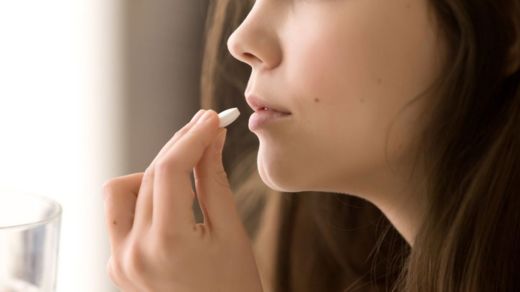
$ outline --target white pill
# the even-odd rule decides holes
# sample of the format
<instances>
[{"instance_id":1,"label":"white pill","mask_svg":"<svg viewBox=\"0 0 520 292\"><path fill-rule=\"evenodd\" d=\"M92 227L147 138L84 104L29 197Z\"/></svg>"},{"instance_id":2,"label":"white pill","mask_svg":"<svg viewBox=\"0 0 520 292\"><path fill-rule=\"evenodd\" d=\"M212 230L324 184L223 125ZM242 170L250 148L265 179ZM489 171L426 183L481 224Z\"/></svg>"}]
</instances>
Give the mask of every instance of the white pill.
<instances>
[{"instance_id":1,"label":"white pill","mask_svg":"<svg viewBox=\"0 0 520 292\"><path fill-rule=\"evenodd\" d=\"M237 119L240 114L239 110L235 107L236 108L232 108L225 110L218 114L219 118L219 127L224 128L222 127L226 127L232 123Z\"/></svg>"}]
</instances>

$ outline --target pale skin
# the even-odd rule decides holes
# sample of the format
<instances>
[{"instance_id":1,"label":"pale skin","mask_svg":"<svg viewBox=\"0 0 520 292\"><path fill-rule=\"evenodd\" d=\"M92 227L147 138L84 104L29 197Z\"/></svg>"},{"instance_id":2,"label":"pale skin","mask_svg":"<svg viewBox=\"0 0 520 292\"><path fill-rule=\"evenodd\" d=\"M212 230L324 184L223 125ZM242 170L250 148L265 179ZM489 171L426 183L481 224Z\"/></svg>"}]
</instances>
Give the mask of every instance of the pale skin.
<instances>
[{"instance_id":1,"label":"pale skin","mask_svg":"<svg viewBox=\"0 0 520 292\"><path fill-rule=\"evenodd\" d=\"M398 112L410 101L430 87L441 71L444 50L429 0L399 0L389 1L367 0L296 0L292 1L257 0L249 14L228 40L228 48L235 58L250 65L252 69L246 92L283 106L292 113L292 117L281 122L269 124L255 132L259 140L258 169L263 181L272 189L289 192L308 191L323 191L349 194L365 198L381 209L407 241L412 244L426 207L424 195L424 175L420 163L413 169L414 142L427 120L426 114L433 96L424 96L403 111Z\"/></svg>"},{"instance_id":2,"label":"pale skin","mask_svg":"<svg viewBox=\"0 0 520 292\"><path fill-rule=\"evenodd\" d=\"M111 245L111 256L107 267L111 280L123 291L155 292L164 291L186 292L197 291L263 291L250 241L240 220L221 160L221 154L226 130L218 128L217 112L209 110L197 113L189 123L176 133L162 149L144 173L137 173L112 179L104 185L106 219ZM204 217L204 223L196 223L192 209L195 194L191 186L190 172L194 169L196 191Z\"/></svg>"},{"instance_id":3,"label":"pale skin","mask_svg":"<svg viewBox=\"0 0 520 292\"><path fill-rule=\"evenodd\" d=\"M259 139L258 170L263 182L274 190L294 192L303 191L323 191L350 194L365 198L381 209L408 242L412 244L426 207L422 183L424 175L420 164L413 169L414 139L426 122L425 114L432 97L427 96L414 103L396 117L404 105L429 87L441 70L442 48L433 14L426 0L397 0L391 1L361 0L257 0L249 14L228 40L229 51L236 58L252 67L246 94L251 93L284 106L293 115L282 122L268 124L254 132ZM104 186L106 218L111 247L111 256L107 268L112 281L123 291L173 291L177 292L234 291L263 291L250 241L240 220L222 164L221 155L226 130L218 128L217 114L209 109L209 119L199 124L201 111L167 143L144 172L115 178L107 182ZM196 223L191 209L195 194L203 208L204 223ZM189 173L193 170L196 180L196 189L192 189Z\"/></svg>"}]
</instances>

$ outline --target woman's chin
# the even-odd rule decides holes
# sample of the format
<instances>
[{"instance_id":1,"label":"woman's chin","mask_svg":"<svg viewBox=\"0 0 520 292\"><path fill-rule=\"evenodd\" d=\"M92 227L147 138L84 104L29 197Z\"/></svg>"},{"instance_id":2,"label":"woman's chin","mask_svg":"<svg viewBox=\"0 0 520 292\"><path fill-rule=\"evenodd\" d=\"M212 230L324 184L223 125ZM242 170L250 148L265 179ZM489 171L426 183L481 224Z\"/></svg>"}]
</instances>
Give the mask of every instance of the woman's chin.
<instances>
[{"instance_id":1,"label":"woman's chin","mask_svg":"<svg viewBox=\"0 0 520 292\"><path fill-rule=\"evenodd\" d=\"M270 188L276 191L283 192L296 192L303 191L303 187L301 184L301 180L296 179L294 176L297 176L297 172L286 167L283 165L288 165L279 160L267 160L260 155L259 154L257 161L259 175L264 183Z\"/></svg>"}]
</instances>

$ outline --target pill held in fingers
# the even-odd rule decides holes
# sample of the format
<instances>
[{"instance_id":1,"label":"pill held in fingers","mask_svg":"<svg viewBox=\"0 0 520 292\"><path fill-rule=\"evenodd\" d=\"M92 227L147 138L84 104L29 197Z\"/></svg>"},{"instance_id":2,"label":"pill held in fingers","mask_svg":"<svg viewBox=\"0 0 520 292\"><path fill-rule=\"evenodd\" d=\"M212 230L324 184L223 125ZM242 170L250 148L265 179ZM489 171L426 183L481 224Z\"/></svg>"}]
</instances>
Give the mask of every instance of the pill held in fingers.
<instances>
[{"instance_id":1,"label":"pill held in fingers","mask_svg":"<svg viewBox=\"0 0 520 292\"><path fill-rule=\"evenodd\" d=\"M235 107L236 108L231 108L223 111L218 114L219 120L219 127L221 128L226 127L232 123L237 119L240 114L239 110Z\"/></svg>"}]
</instances>

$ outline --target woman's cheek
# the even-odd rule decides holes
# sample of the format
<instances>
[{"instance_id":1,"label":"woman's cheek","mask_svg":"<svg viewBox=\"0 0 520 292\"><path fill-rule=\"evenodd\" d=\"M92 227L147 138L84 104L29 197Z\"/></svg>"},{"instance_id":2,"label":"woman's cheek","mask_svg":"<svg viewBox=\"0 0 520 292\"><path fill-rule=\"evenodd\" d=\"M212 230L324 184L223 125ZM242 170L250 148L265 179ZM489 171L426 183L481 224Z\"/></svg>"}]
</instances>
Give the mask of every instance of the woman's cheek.
<instances>
[{"instance_id":1,"label":"woman's cheek","mask_svg":"<svg viewBox=\"0 0 520 292\"><path fill-rule=\"evenodd\" d=\"M373 159L379 156L379 141L375 142L379 134L374 131L377 127L374 115L375 108L373 91L367 90L379 81L374 73L377 69L370 66L367 50L363 50L363 43L339 32L322 25L322 30L310 29L294 35L284 48L292 53L284 55L284 71L286 90L289 94L285 96L295 108L296 114L290 132L274 131L260 137L260 147L258 157L259 174L265 183L271 188L282 191L297 191L312 190L334 182L326 181L337 175L338 171L353 169L359 170L373 163Z\"/></svg>"}]
</instances>

